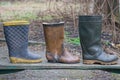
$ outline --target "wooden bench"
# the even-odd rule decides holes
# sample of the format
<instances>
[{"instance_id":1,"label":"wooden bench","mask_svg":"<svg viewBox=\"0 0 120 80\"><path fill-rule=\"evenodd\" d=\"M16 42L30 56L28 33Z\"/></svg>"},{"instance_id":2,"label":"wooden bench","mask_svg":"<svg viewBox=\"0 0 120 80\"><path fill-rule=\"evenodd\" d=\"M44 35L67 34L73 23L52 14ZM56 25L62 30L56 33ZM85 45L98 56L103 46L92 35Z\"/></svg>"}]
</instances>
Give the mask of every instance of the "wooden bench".
<instances>
[{"instance_id":1,"label":"wooden bench","mask_svg":"<svg viewBox=\"0 0 120 80\"><path fill-rule=\"evenodd\" d=\"M74 64L70 64L54 63L48 63L45 57L45 52L43 51L40 52L42 56L43 60L43 61L42 63L30 64L13 64L9 62L8 53L7 46L3 46L5 47L0 47L0 74L15 72L27 69L28 70L41 70L50 69L48 70L55 69L68 69L83 70L104 70L112 72L120 73L120 63L119 63L116 65L88 65L82 64L82 60L81 59L81 63ZM30 44L44 44L46 43L41 43L33 41L29 41ZM0 42L5 42L5 39L4 38L0 38Z\"/></svg>"}]
</instances>

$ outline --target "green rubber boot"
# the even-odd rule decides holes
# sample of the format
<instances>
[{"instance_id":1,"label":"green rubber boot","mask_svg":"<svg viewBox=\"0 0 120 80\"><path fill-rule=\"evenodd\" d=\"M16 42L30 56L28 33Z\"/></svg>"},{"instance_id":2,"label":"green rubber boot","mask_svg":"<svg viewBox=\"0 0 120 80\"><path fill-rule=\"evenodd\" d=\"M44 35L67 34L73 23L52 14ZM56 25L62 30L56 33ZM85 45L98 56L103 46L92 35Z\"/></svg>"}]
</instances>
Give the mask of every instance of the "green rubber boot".
<instances>
[{"instance_id":1,"label":"green rubber boot","mask_svg":"<svg viewBox=\"0 0 120 80\"><path fill-rule=\"evenodd\" d=\"M94 64L98 63L96 64L109 65L116 64L118 59L118 57L114 54L108 54L103 51L101 44L101 32L102 20L102 16L79 16L79 34L81 41L82 53L83 51L82 55L83 53L83 63L86 64Z\"/></svg>"}]
</instances>

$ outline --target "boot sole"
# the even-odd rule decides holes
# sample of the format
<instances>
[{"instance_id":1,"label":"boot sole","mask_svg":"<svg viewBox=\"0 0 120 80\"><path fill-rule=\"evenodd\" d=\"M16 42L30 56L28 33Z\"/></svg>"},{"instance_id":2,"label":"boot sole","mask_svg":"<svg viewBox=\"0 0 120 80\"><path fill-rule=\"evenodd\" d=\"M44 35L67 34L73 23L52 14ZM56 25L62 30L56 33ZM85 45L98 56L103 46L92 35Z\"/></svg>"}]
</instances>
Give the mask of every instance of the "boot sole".
<instances>
[{"instance_id":1,"label":"boot sole","mask_svg":"<svg viewBox=\"0 0 120 80\"><path fill-rule=\"evenodd\" d=\"M11 57L10 58L11 63L38 63L42 62L42 59L31 60L19 58Z\"/></svg>"},{"instance_id":2,"label":"boot sole","mask_svg":"<svg viewBox=\"0 0 120 80\"><path fill-rule=\"evenodd\" d=\"M108 62L104 62L96 60L83 60L83 63L86 64L95 64L108 65L112 65L117 64L117 61Z\"/></svg>"},{"instance_id":3,"label":"boot sole","mask_svg":"<svg viewBox=\"0 0 120 80\"><path fill-rule=\"evenodd\" d=\"M69 64L75 64L80 63L80 61L78 62L62 62L58 61L48 60L49 63L58 63Z\"/></svg>"}]
</instances>

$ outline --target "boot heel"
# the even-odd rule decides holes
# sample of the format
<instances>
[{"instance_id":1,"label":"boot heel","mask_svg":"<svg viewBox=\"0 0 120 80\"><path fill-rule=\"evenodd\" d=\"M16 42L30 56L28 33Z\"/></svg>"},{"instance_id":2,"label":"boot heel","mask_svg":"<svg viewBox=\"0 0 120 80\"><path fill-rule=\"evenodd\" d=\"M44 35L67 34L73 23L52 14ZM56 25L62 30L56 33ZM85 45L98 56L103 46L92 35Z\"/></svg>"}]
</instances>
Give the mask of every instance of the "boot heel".
<instances>
[{"instance_id":1,"label":"boot heel","mask_svg":"<svg viewBox=\"0 0 120 80\"><path fill-rule=\"evenodd\" d=\"M107 62L100 61L96 60L84 60L83 63L86 64L95 64L108 65L112 65L117 64L117 61Z\"/></svg>"},{"instance_id":2,"label":"boot heel","mask_svg":"<svg viewBox=\"0 0 120 80\"><path fill-rule=\"evenodd\" d=\"M97 61L92 60L83 60L83 64L93 64Z\"/></svg>"},{"instance_id":3,"label":"boot heel","mask_svg":"<svg viewBox=\"0 0 120 80\"><path fill-rule=\"evenodd\" d=\"M53 63L57 63L59 61L53 60L48 60L48 62Z\"/></svg>"}]
</instances>

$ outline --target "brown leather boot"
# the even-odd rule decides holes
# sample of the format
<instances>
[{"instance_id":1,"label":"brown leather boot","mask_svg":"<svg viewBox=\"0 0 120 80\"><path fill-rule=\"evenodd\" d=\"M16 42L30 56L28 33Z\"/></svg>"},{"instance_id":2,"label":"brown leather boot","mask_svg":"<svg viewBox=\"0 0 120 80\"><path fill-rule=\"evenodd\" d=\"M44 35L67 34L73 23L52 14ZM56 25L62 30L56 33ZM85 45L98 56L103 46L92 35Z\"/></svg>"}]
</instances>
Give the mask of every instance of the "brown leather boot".
<instances>
[{"instance_id":1,"label":"brown leather boot","mask_svg":"<svg viewBox=\"0 0 120 80\"><path fill-rule=\"evenodd\" d=\"M63 63L76 63L80 62L80 60L79 56L74 55L68 52L67 49L65 49L63 44L64 40L64 22L59 22L61 23L43 23L44 33L46 45L46 57L48 61L48 62Z\"/></svg>"}]
</instances>

